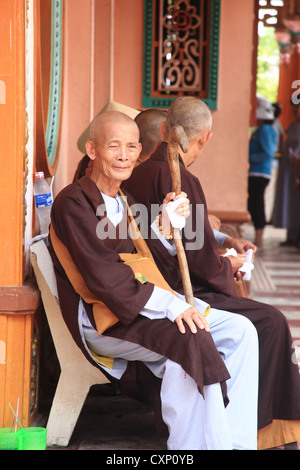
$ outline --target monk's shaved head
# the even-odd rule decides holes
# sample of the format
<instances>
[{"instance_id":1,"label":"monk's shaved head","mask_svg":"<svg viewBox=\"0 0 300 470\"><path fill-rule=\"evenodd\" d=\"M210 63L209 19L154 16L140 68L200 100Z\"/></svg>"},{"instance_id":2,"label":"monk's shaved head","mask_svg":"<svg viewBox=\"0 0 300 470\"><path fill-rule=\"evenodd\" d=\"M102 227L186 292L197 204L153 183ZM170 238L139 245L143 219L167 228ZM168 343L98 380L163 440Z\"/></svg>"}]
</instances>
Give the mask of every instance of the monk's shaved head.
<instances>
[{"instance_id":1,"label":"monk's shaved head","mask_svg":"<svg viewBox=\"0 0 300 470\"><path fill-rule=\"evenodd\" d=\"M109 126L114 125L123 125L121 124L131 125L136 128L137 133L139 137L139 131L138 127L134 121L134 120L124 113L116 111L110 111L98 115L90 124L90 140L97 141L105 136L106 130Z\"/></svg>"},{"instance_id":2,"label":"monk's shaved head","mask_svg":"<svg viewBox=\"0 0 300 470\"><path fill-rule=\"evenodd\" d=\"M162 110L154 108L152 109L148 109L143 111L136 116L135 121L139 128L140 134L140 141L142 145L142 151L138 161L141 162L148 158L155 150L162 141L162 137L160 131L160 123L166 120L167 111Z\"/></svg>"},{"instance_id":3,"label":"monk's shaved head","mask_svg":"<svg viewBox=\"0 0 300 470\"><path fill-rule=\"evenodd\" d=\"M212 117L211 112L206 104L200 99L193 97L181 97L174 100L169 109L166 120L166 137L168 136L170 129L176 125L182 126L189 140L192 141L205 130L210 130L212 126Z\"/></svg>"}]
</instances>

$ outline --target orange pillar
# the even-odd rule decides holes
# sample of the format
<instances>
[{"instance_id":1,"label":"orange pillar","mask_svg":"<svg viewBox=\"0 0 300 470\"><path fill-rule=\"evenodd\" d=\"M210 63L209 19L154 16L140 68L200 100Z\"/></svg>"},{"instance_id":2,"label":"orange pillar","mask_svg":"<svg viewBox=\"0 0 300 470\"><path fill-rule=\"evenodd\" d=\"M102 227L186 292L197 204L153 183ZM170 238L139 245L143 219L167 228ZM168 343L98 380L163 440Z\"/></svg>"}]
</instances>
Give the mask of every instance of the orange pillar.
<instances>
[{"instance_id":1,"label":"orange pillar","mask_svg":"<svg viewBox=\"0 0 300 470\"><path fill-rule=\"evenodd\" d=\"M277 100L282 106L282 113L280 117L280 120L284 130L286 130L290 122L289 117L291 94L290 71L290 54L286 52L280 54L280 67L279 80Z\"/></svg>"},{"instance_id":2,"label":"orange pillar","mask_svg":"<svg viewBox=\"0 0 300 470\"><path fill-rule=\"evenodd\" d=\"M25 35L24 0L1 0L0 27L0 80L2 87L2 98L0 102L0 153L1 161L0 184L0 236L1 240L0 247L0 285L23 285L23 248L22 244L23 234L23 206L25 131Z\"/></svg>"},{"instance_id":3,"label":"orange pillar","mask_svg":"<svg viewBox=\"0 0 300 470\"><path fill-rule=\"evenodd\" d=\"M0 153L1 162L0 183L0 339L0 427L10 426L13 416L9 407L10 402L15 409L19 400L19 416L26 427L30 422L32 411L29 398L31 383L30 375L32 358L34 319L34 315L38 302L38 296L35 289L24 283L24 249L23 244L24 222L24 178L26 117L25 96L25 0L1 0L0 27Z\"/></svg>"}]
</instances>

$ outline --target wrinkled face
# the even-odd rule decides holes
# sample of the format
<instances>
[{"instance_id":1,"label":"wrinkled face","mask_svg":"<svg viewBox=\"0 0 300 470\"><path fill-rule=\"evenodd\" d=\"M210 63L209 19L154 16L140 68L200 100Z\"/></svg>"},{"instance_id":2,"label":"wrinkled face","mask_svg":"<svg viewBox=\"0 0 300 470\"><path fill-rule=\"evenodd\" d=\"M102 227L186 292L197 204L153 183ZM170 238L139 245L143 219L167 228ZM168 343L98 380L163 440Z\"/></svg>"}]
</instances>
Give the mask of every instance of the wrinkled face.
<instances>
[{"instance_id":1,"label":"wrinkled face","mask_svg":"<svg viewBox=\"0 0 300 470\"><path fill-rule=\"evenodd\" d=\"M91 145L91 151L90 158L94 159L93 175L107 184L124 181L130 177L141 150L141 145L139 142L139 132L135 123L118 122L103 126L96 141L90 141Z\"/></svg>"}]
</instances>

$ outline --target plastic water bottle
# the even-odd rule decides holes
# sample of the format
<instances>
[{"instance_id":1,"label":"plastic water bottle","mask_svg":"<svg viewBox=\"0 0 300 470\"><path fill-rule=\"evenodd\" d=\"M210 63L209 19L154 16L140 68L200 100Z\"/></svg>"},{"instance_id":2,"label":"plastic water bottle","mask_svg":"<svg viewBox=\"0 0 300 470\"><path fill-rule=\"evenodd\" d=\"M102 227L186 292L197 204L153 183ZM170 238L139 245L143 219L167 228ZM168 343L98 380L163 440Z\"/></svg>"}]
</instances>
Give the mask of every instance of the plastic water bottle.
<instances>
[{"instance_id":1,"label":"plastic water bottle","mask_svg":"<svg viewBox=\"0 0 300 470\"><path fill-rule=\"evenodd\" d=\"M52 203L52 197L50 187L44 177L44 172L35 172L34 194L35 200L39 219L40 227L40 234L48 233L49 229L50 219L50 215Z\"/></svg>"}]
</instances>

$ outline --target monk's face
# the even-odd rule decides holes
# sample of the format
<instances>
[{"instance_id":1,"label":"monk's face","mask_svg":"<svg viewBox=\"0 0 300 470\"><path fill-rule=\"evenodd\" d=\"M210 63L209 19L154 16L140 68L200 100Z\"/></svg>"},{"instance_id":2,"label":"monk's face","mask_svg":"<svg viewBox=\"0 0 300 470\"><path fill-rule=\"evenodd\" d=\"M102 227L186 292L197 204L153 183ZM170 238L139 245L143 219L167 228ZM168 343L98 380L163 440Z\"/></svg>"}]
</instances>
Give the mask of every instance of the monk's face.
<instances>
[{"instance_id":1,"label":"monk's face","mask_svg":"<svg viewBox=\"0 0 300 470\"><path fill-rule=\"evenodd\" d=\"M124 181L130 177L141 150L141 145L139 142L139 130L134 122L131 123L120 121L115 122L109 121L104 123L102 129L96 142L93 143L95 155L93 169L93 176L99 181L105 182L106 185Z\"/></svg>"}]
</instances>

